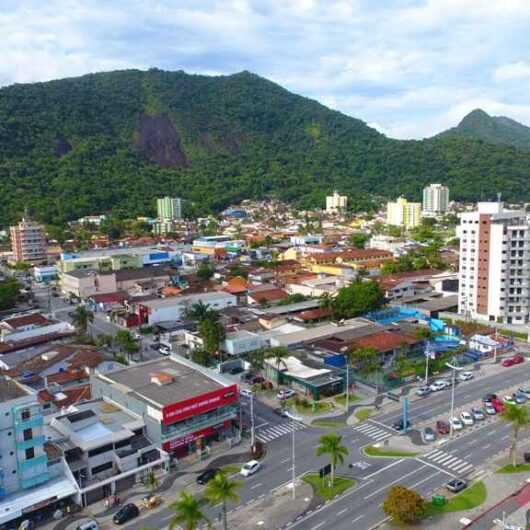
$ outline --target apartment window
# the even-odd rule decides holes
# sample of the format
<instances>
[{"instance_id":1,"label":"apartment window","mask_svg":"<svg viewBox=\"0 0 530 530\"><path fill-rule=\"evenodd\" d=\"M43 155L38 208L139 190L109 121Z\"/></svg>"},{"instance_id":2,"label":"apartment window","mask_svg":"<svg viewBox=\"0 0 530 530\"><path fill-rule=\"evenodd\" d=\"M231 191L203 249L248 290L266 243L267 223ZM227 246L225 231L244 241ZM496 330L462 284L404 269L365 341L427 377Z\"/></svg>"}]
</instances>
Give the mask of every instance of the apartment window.
<instances>
[{"instance_id":1,"label":"apartment window","mask_svg":"<svg viewBox=\"0 0 530 530\"><path fill-rule=\"evenodd\" d=\"M31 440L33 437L32 429L30 427L29 429L25 429L23 432L23 435L24 441Z\"/></svg>"},{"instance_id":2,"label":"apartment window","mask_svg":"<svg viewBox=\"0 0 530 530\"><path fill-rule=\"evenodd\" d=\"M108 462L92 468L92 473L95 474L99 473L108 469L110 469L113 467L113 463L112 462Z\"/></svg>"},{"instance_id":3,"label":"apartment window","mask_svg":"<svg viewBox=\"0 0 530 530\"><path fill-rule=\"evenodd\" d=\"M29 420L31 416L30 411L29 409L24 409L21 413L21 417L23 421Z\"/></svg>"},{"instance_id":4,"label":"apartment window","mask_svg":"<svg viewBox=\"0 0 530 530\"><path fill-rule=\"evenodd\" d=\"M112 444L108 444L92 450L88 452L88 456L90 457L98 455L113 450L113 446Z\"/></svg>"},{"instance_id":5,"label":"apartment window","mask_svg":"<svg viewBox=\"0 0 530 530\"><path fill-rule=\"evenodd\" d=\"M28 447L25 451L25 456L26 460L28 460L33 459L35 455L35 451L33 447L29 448Z\"/></svg>"}]
</instances>

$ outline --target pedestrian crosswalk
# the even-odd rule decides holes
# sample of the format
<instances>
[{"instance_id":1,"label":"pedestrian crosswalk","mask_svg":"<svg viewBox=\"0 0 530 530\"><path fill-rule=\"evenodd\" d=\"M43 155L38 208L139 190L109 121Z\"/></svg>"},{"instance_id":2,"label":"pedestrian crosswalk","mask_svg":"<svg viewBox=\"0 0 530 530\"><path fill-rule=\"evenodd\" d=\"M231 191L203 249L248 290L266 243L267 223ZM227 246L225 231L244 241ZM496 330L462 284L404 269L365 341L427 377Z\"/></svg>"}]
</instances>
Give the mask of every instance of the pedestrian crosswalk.
<instances>
[{"instance_id":1,"label":"pedestrian crosswalk","mask_svg":"<svg viewBox=\"0 0 530 530\"><path fill-rule=\"evenodd\" d=\"M382 428L371 423L364 423L360 425L353 428L354 431L362 434L376 441L381 441L388 438L393 434L387 431Z\"/></svg>"},{"instance_id":2,"label":"pedestrian crosswalk","mask_svg":"<svg viewBox=\"0 0 530 530\"><path fill-rule=\"evenodd\" d=\"M294 431L305 429L306 425L303 423L297 421L293 421L289 420L266 428L259 429L256 433L256 439L257 439L263 442L269 442L284 435L292 433L294 429Z\"/></svg>"},{"instance_id":3,"label":"pedestrian crosswalk","mask_svg":"<svg viewBox=\"0 0 530 530\"><path fill-rule=\"evenodd\" d=\"M458 457L456 457L452 454L439 450L433 450L423 455L422 459L427 462L435 465L441 468L447 469L454 473L461 474L467 474L473 467L473 465Z\"/></svg>"}]
</instances>

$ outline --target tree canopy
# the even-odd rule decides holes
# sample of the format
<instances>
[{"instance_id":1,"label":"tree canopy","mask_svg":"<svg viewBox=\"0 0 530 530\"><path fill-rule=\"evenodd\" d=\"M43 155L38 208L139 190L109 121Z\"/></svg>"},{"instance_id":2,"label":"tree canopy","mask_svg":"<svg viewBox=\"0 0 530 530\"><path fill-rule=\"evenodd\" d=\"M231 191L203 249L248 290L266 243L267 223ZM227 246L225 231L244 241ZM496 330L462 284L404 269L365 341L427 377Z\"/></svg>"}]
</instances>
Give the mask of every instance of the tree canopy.
<instances>
[{"instance_id":1,"label":"tree canopy","mask_svg":"<svg viewBox=\"0 0 530 530\"><path fill-rule=\"evenodd\" d=\"M357 279L349 285L340 289L336 297L331 300L332 310L335 318L351 318L356 317L377 309L384 303L384 293L376 282L372 280L367 280Z\"/></svg>"}]
</instances>

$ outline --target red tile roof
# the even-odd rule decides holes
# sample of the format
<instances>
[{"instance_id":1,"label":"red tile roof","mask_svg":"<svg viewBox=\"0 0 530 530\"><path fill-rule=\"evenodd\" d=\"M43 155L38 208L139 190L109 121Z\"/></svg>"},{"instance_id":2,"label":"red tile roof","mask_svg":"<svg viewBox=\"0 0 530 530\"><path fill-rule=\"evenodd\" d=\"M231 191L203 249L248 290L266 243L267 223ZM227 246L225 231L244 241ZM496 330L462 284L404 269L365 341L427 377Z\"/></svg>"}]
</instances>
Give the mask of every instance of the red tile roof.
<instances>
[{"instance_id":1,"label":"red tile roof","mask_svg":"<svg viewBox=\"0 0 530 530\"><path fill-rule=\"evenodd\" d=\"M276 301L284 299L288 297L288 293L282 289L278 288L269 288L271 289L266 289L254 291L248 295L259 304L263 301L269 302Z\"/></svg>"},{"instance_id":2,"label":"red tile roof","mask_svg":"<svg viewBox=\"0 0 530 530\"><path fill-rule=\"evenodd\" d=\"M47 389L42 390L38 392L38 398L41 403L53 402L58 407L67 407L73 404L91 399L91 387L89 384L85 384L78 387L60 390L62 395L63 393L66 397L59 399Z\"/></svg>"},{"instance_id":3,"label":"red tile roof","mask_svg":"<svg viewBox=\"0 0 530 530\"><path fill-rule=\"evenodd\" d=\"M122 291L117 291L117 292L102 294L96 294L89 297L96 303L122 303L130 297L126 292Z\"/></svg>"},{"instance_id":4,"label":"red tile roof","mask_svg":"<svg viewBox=\"0 0 530 530\"><path fill-rule=\"evenodd\" d=\"M327 317L331 315L331 310L326 308L311 309L313 310L302 311L298 316L300 318L305 321L309 321Z\"/></svg>"},{"instance_id":5,"label":"red tile roof","mask_svg":"<svg viewBox=\"0 0 530 530\"><path fill-rule=\"evenodd\" d=\"M33 314L5 319L2 323L7 325L13 329L16 329L30 325L43 326L51 323L51 321L38 312Z\"/></svg>"},{"instance_id":6,"label":"red tile roof","mask_svg":"<svg viewBox=\"0 0 530 530\"><path fill-rule=\"evenodd\" d=\"M416 344L422 341L421 339L401 333L386 331L382 331L359 338L353 342L353 350L357 347L370 348L374 348L380 352L386 352L400 347L404 343L408 345Z\"/></svg>"}]
</instances>

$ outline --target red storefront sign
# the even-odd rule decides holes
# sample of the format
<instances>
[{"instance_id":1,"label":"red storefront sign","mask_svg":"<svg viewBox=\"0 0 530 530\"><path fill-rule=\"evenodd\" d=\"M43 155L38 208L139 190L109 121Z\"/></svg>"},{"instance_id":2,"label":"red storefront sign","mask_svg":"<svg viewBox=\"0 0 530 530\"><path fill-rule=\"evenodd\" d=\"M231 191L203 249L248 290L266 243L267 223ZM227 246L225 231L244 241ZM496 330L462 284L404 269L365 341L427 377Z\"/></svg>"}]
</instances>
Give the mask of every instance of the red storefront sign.
<instances>
[{"instance_id":1,"label":"red storefront sign","mask_svg":"<svg viewBox=\"0 0 530 530\"><path fill-rule=\"evenodd\" d=\"M209 436L215 434L215 430L214 427L208 427L206 428L192 433L180 438L171 440L167 442L163 443L162 448L166 451L171 451L189 444L201 438Z\"/></svg>"},{"instance_id":2,"label":"red storefront sign","mask_svg":"<svg viewBox=\"0 0 530 530\"><path fill-rule=\"evenodd\" d=\"M185 400L164 407L162 411L163 416L162 421L165 426L185 419L197 415L210 411L237 401L238 397L238 391L236 384L210 392Z\"/></svg>"}]
</instances>

